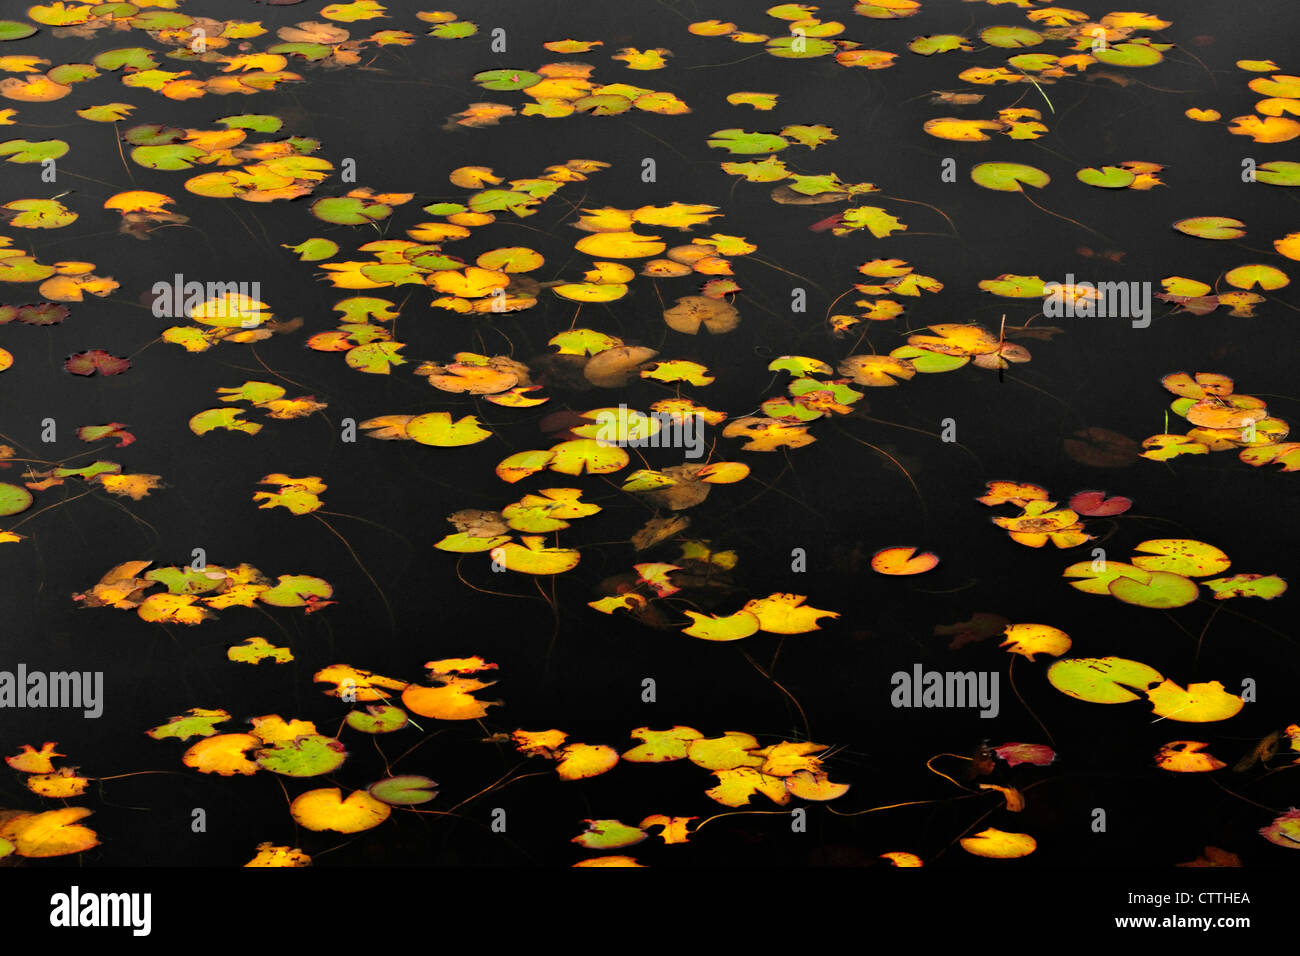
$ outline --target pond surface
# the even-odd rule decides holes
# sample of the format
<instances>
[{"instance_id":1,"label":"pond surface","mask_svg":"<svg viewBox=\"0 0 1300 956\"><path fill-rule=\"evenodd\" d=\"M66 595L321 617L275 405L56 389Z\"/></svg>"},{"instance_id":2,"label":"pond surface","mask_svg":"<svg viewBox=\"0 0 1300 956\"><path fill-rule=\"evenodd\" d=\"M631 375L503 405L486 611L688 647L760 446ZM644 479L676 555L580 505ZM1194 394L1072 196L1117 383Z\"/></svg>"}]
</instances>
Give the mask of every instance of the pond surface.
<instances>
[{"instance_id":1,"label":"pond surface","mask_svg":"<svg viewBox=\"0 0 1300 956\"><path fill-rule=\"evenodd\" d=\"M1014 5L925 0L914 17L878 19L822 3L822 21L843 21L833 39L898 54L884 70L770 56L764 45L688 31L704 19L783 37L762 3L609 4L578 0L457 6L478 33L450 40L426 36L421 4L386 3L388 17L331 24L361 39L381 30L409 31L410 45L363 45L317 62L290 55L291 80L273 90L174 100L107 71L50 102L5 102L18 110L6 135L68 144L51 185L37 164L5 164L4 201L57 197L80 218L62 229L5 229L41 262L92 261L118 287L84 299L60 325L0 327L3 439L17 451L4 480L21 484L55 463L117 462L164 485L138 500L75 477L37 491L31 510L3 520L25 538L0 547L5 562L3 669L103 672L103 714L10 709L0 715L0 751L51 741L91 781L82 797L100 845L45 865L239 866L264 842L302 850L319 864L567 865L602 854L630 855L644 865L885 865L879 854L905 851L936 867L990 867L957 840L986 828L1033 836L1037 848L1016 866L1171 865L1195 859L1208 845L1238 855L1248 866L1284 866L1284 846L1259 836L1298 799L1285 729L1297 721L1294 596L1216 600L1209 588L1168 611L1070 588L1062 570L1103 550L1116 563L1152 538L1209 542L1231 558L1231 573L1294 576L1295 474L1251 465L1233 449L1159 461L1138 457L1147 437L1191 428L1160 384L1171 373L1218 372L1294 421L1296 283L1261 293L1252 315L1201 314L1154 299L1148 327L1126 317L1044 317L1042 297L998 297L979 285L1003 275L1152 285L1169 276L1232 292L1228 270L1261 263L1295 276L1294 258L1274 252L1273 241L1300 230L1294 190L1242 179L1243 162L1298 161L1296 139L1264 144L1227 130L1264 97L1246 85L1298 72L1290 39L1299 25L1294 3L1184 1L1152 10L1172 24L1128 33L1172 45L1151 67L1091 64L1034 82L980 85L957 78L1022 52L986 44L979 32L997 24L1046 29ZM319 236L339 245L330 262L374 261L364 244L446 219L423 205L461 202L475 192L448 180L453 169L487 166L508 183L573 159L609 164L567 183L525 216L500 211L443 250L468 262L502 246L535 249L546 261L530 274L538 283L579 282L594 260L575 248L581 210L708 204L717 218L679 232L671 225L634 225L671 247L715 234L741 237L757 248L729 256L740 322L731 332L688 337L661 316L712 277L637 275L617 301L580 303L537 289L535 306L504 314L456 314L420 283L341 289L286 247ZM493 473L505 456L562 442L572 421L546 417L624 405L643 410L678 393L733 419L760 415L792 377L768 366L781 356L806 356L835 367L850 355L887 354L934 324L976 324L1033 354L1003 370L967 366L889 386L794 429L816 440L802 447L742 451L743 439L705 431L709 460L744 462L749 475L682 512L690 526L654 548L635 551L630 538L650 519L674 512L619 488L636 468L663 469L685 460L681 448L632 448L618 473L573 477L545 471L510 485ZM704 793L721 780L693 761L623 762L588 780L561 780L546 757L524 758L507 738L521 728L628 751L636 728L745 731L762 747L802 741L833 781L851 789L831 802L755 794L750 805L727 806ZM289 201L205 197L186 190L190 177L227 168L149 169L132 160L131 142L114 143L138 124L221 129L215 120L244 112L282 120L279 134L248 133L248 143L308 136L332 167L311 193ZM211 565L324 578L332 600L307 614L301 606L220 608L210 621L149 623L134 608L88 608L75 601L114 566L133 560L188 566L197 547ZM992 631L964 643L935 630L985 614L1070 635L1069 658L1139 660L1178 685L1220 682L1241 712L1205 723L1156 718L1140 691L1116 705L1071 699L1046 678L1053 654L1015 660ZM182 765L182 754L199 740L152 739L144 733L191 708L224 708L218 734L274 713L337 736L349 757L337 770L311 778L265 770L233 777ZM433 548L463 508L493 511L543 488L579 488L601 510L544 539L579 551L575 569L556 575L493 573L488 553L457 555ZM480 720L413 716L417 727L371 737L341 724L349 708L312 675L338 663L419 685L425 662L481 656L477 698L498 701ZM467 105L530 102L525 92L482 90L476 73L592 64L591 82L669 91L691 108L682 115L506 115L495 125L457 125ZM275 318L303 324L259 342L218 341L204 352L158 338L170 323L153 315L151 289L178 274L203 282L254 282ZM706 146L715 131L825 124L835 137L775 153L793 175L831 174L880 189L824 204L777 203L775 182L747 182L719 164L764 159ZM989 520L1020 510L976 502L990 480L1032 482L1060 503L1092 488L1133 500L1116 517L1080 518L1091 539L1074 547L1025 547ZM626 386L596 389L551 358L548 340L571 327L706 366L710 385L633 378ZM439 795L358 835L296 825L287 803L314 788L362 790L391 773L427 775ZM335 304L351 295L386 297L401 315L384 326L403 347L389 374L365 374L307 339L337 328ZM432 387L415 370L422 362L449 363L460 352L507 356L531 368L538 407L507 407ZM223 62L188 62L163 57L167 39L132 30L45 27L0 53L87 64L99 53L137 45L156 50L164 68L217 76ZM682 635L684 609L729 616L749 601L788 593L835 614L789 636L761 631L737 642ZM634 563L682 564L680 542L704 540L738 560L733 569L676 581L684 589L638 615L588 605L635 581ZM303 418L276 420L243 403L263 429L196 434L196 413L222 405L214 390L266 381L327 406ZM913 670L998 674L997 716L976 709L894 707L892 675ZM346 418L473 414L492 435L462 447L345 437ZM571 843L589 820L712 819L690 842L592 850ZM942 291L893 296L903 311L888 321L861 320L860 265L899 258ZM1035 139L994 131L982 143L932 137L922 129L939 116L997 120L1001 109L1036 109L1047 130ZM355 188L415 195L372 226L332 225L308 211ZM157 191L189 222L122 235L109 197L131 189ZM302 515L254 503L265 475L318 476L322 507ZM276 30L322 19L320 5L238 5L266 34L248 39L251 53L279 43ZM1075 176L1084 168L1147 161L1161 166L1154 189L1090 187ZM981 162L1027 163L1051 178L1021 193L986 190L970 178ZM882 208L907 228L877 236L812 227L854 206ZM1171 773L1153 759L1171 741L1196 741L1226 766L1209 772ZM940 558L912 577L872 570L871 555L888 546L909 546ZM33 794L19 771L0 773L0 807L55 811L66 803ZM1186 217L1229 216L1245 223L1245 236L1200 240L1170 228ZM124 374L79 377L63 361L92 348L131 358ZM293 656L253 666L228 660L227 649L257 635ZM976 756L1011 741L1051 746L1050 765ZM119 421L137 438L127 447L83 443L74 430ZM963 34L974 49L920 56L907 49L915 36ZM623 48L672 51L660 70L632 70L610 56ZM74 111L112 101L136 108L119 124L84 120ZM48 301L35 284L5 284L3 305ZM1233 767L1270 733L1281 753L1236 772ZM727 93L778 94L772 111L728 104ZM186 0L188 16L231 17L232 4ZM566 38L603 42L587 53L554 53L541 44ZM1105 429L1110 449L1079 450L1085 429ZM971 105L932 102L937 90L983 94ZM1032 51L1068 57L1075 40L1050 38ZM1015 788L1021 813L977 785ZM1188 108L1218 109L1218 122L1194 122ZM786 812L806 808L806 832L795 832ZM1274 60L1262 73L1238 68L1237 60Z\"/></svg>"}]
</instances>

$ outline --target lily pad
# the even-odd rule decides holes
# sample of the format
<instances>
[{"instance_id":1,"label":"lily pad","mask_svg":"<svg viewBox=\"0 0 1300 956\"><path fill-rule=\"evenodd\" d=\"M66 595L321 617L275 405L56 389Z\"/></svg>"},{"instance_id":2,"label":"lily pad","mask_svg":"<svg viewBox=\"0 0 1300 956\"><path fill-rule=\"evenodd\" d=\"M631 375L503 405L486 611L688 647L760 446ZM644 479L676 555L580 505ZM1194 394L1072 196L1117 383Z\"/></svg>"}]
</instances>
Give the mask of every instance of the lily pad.
<instances>
[{"instance_id":1,"label":"lily pad","mask_svg":"<svg viewBox=\"0 0 1300 956\"><path fill-rule=\"evenodd\" d=\"M409 774L386 778L370 785L367 791L372 797L387 804L400 806L421 804L432 801L437 795L437 784L430 778L420 775Z\"/></svg>"},{"instance_id":2,"label":"lily pad","mask_svg":"<svg viewBox=\"0 0 1300 956\"><path fill-rule=\"evenodd\" d=\"M1023 192L1023 185L1041 188L1050 183L1050 176L1042 170L1026 164L1003 162L990 162L976 165L970 172L972 180L985 188L998 191Z\"/></svg>"}]
</instances>

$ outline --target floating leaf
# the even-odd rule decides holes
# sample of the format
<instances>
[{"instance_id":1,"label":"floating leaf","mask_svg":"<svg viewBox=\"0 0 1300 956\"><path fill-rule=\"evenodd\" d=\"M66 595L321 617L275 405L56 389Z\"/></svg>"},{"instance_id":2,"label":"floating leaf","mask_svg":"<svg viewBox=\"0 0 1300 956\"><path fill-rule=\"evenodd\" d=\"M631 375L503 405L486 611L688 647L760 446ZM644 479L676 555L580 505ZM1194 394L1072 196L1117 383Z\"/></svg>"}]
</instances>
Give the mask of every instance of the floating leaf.
<instances>
[{"instance_id":1,"label":"floating leaf","mask_svg":"<svg viewBox=\"0 0 1300 956\"><path fill-rule=\"evenodd\" d=\"M730 641L743 639L757 632L760 626L757 616L745 609L724 617L710 616L687 610L685 612L693 621L692 625L683 629L683 633L708 641Z\"/></svg>"},{"instance_id":2,"label":"floating leaf","mask_svg":"<svg viewBox=\"0 0 1300 956\"><path fill-rule=\"evenodd\" d=\"M1146 692L1153 705L1153 711L1158 717L1185 722L1211 722L1228 719L1238 713L1244 705L1243 699L1225 691L1223 685L1217 681L1189 684L1185 690L1174 682L1166 679L1156 686Z\"/></svg>"},{"instance_id":3,"label":"floating leaf","mask_svg":"<svg viewBox=\"0 0 1300 956\"><path fill-rule=\"evenodd\" d=\"M239 733L227 733L207 737L190 747L182 757L182 763L203 773L210 773L222 776L247 775L255 774L260 767L247 757L249 752L263 743L261 739L251 734Z\"/></svg>"},{"instance_id":4,"label":"floating leaf","mask_svg":"<svg viewBox=\"0 0 1300 956\"><path fill-rule=\"evenodd\" d=\"M745 131L734 127L714 132L706 144L711 147L725 149L734 155L773 153L783 150L791 144L780 135Z\"/></svg>"},{"instance_id":5,"label":"floating leaf","mask_svg":"<svg viewBox=\"0 0 1300 956\"><path fill-rule=\"evenodd\" d=\"M1300 849L1300 809L1292 808L1287 812L1277 817L1267 826L1257 831L1268 841L1284 848ZM3 835L4 830L0 828L0 835Z\"/></svg>"},{"instance_id":6,"label":"floating leaf","mask_svg":"<svg viewBox=\"0 0 1300 956\"><path fill-rule=\"evenodd\" d=\"M1057 661L1048 668L1047 677L1050 683L1064 694L1086 702L1107 704L1122 703L1138 699L1151 687L1159 684L1165 679L1158 671L1142 663L1118 657L1111 656L1099 658L1076 658Z\"/></svg>"},{"instance_id":7,"label":"floating leaf","mask_svg":"<svg viewBox=\"0 0 1300 956\"><path fill-rule=\"evenodd\" d=\"M1012 859L1026 856L1034 852L1037 847L1037 841L1028 834L1003 831L995 828L988 828L971 836L962 838L960 842L962 848L972 855L996 859Z\"/></svg>"},{"instance_id":8,"label":"floating leaf","mask_svg":"<svg viewBox=\"0 0 1300 956\"><path fill-rule=\"evenodd\" d=\"M871 560L871 567L878 573L888 575L911 575L923 573L937 566L939 560L937 556L928 552L917 553L915 548L906 546L883 549L875 553Z\"/></svg>"},{"instance_id":9,"label":"floating leaf","mask_svg":"<svg viewBox=\"0 0 1300 956\"><path fill-rule=\"evenodd\" d=\"M437 784L429 778L421 775L408 774L386 778L370 785L366 793L386 804L401 806L422 804L432 801L437 795Z\"/></svg>"},{"instance_id":10,"label":"floating leaf","mask_svg":"<svg viewBox=\"0 0 1300 956\"><path fill-rule=\"evenodd\" d=\"M1132 559L1132 564L1147 571L1171 572L1178 575L1200 577L1220 574L1228 569L1230 561L1226 553L1211 545L1191 539L1151 539L1136 545L1135 550L1144 553Z\"/></svg>"},{"instance_id":11,"label":"floating leaf","mask_svg":"<svg viewBox=\"0 0 1300 956\"><path fill-rule=\"evenodd\" d=\"M1204 750L1210 745L1204 742L1183 740L1169 742L1163 745L1155 757L1156 764L1162 769L1174 772L1209 772L1223 768L1226 764Z\"/></svg>"},{"instance_id":12,"label":"floating leaf","mask_svg":"<svg viewBox=\"0 0 1300 956\"><path fill-rule=\"evenodd\" d=\"M1047 745L1010 742L993 749L995 753L1012 767L1025 763L1041 766L1049 766L1055 761L1056 753Z\"/></svg>"},{"instance_id":13,"label":"floating leaf","mask_svg":"<svg viewBox=\"0 0 1300 956\"><path fill-rule=\"evenodd\" d=\"M1035 167L1024 164L1004 162L979 163L971 169L971 179L979 185L991 190L1013 192L1023 192L1023 185L1041 188L1051 181L1047 173Z\"/></svg>"},{"instance_id":14,"label":"floating leaf","mask_svg":"<svg viewBox=\"0 0 1300 956\"><path fill-rule=\"evenodd\" d=\"M254 756L258 766L284 776L297 777L317 776L333 772L345 761L347 754L342 744L337 740L317 734L307 734L287 740L283 739L275 741L271 746L258 750Z\"/></svg>"},{"instance_id":15,"label":"floating leaf","mask_svg":"<svg viewBox=\"0 0 1300 956\"><path fill-rule=\"evenodd\" d=\"M1236 239L1245 235L1245 223L1232 217L1212 216L1204 216L1179 220L1172 225L1174 229L1185 234L1207 239Z\"/></svg>"},{"instance_id":16,"label":"floating leaf","mask_svg":"<svg viewBox=\"0 0 1300 956\"><path fill-rule=\"evenodd\" d=\"M367 706L365 712L356 710L350 711L345 719L348 726L361 732L373 734L388 733L400 730L408 725L409 718L405 711L398 707L387 704Z\"/></svg>"},{"instance_id":17,"label":"floating leaf","mask_svg":"<svg viewBox=\"0 0 1300 956\"><path fill-rule=\"evenodd\" d=\"M1067 652L1073 643L1066 632L1051 626L1039 624L1012 624L1007 627L1004 632L1006 638L1000 646L1006 648L1008 652L1022 655L1031 661L1035 660L1035 654L1042 653L1057 657Z\"/></svg>"},{"instance_id":18,"label":"floating leaf","mask_svg":"<svg viewBox=\"0 0 1300 956\"><path fill-rule=\"evenodd\" d=\"M1289 279L1285 273L1275 267L1266 265L1246 265L1229 270L1224 276L1224 280L1235 287L1248 290L1256 286L1265 291L1272 291L1284 287L1289 284Z\"/></svg>"},{"instance_id":19,"label":"floating leaf","mask_svg":"<svg viewBox=\"0 0 1300 956\"><path fill-rule=\"evenodd\" d=\"M614 748L604 745L593 745L576 743L567 745L558 752L556 770L561 779L570 781L590 778L605 773L614 767L619 761L619 755Z\"/></svg>"},{"instance_id":20,"label":"floating leaf","mask_svg":"<svg viewBox=\"0 0 1300 956\"><path fill-rule=\"evenodd\" d=\"M345 800L339 788L321 788L303 793L293 800L290 806L290 813L295 822L309 830L354 833L370 829L382 823L392 813L389 805L378 800L363 791L354 791Z\"/></svg>"},{"instance_id":21,"label":"floating leaf","mask_svg":"<svg viewBox=\"0 0 1300 956\"><path fill-rule=\"evenodd\" d=\"M15 855L27 858L47 858L83 852L99 845L100 841L94 831L77 823L93 813L92 809L81 807L67 807L40 813L15 813L0 823L0 838L12 844Z\"/></svg>"},{"instance_id":22,"label":"floating leaf","mask_svg":"<svg viewBox=\"0 0 1300 956\"><path fill-rule=\"evenodd\" d=\"M1107 497L1104 491L1084 491L1077 493L1070 498L1069 509L1081 515L1092 517L1109 517L1124 513L1130 509L1133 503L1130 499L1120 496Z\"/></svg>"},{"instance_id":23,"label":"floating leaf","mask_svg":"<svg viewBox=\"0 0 1300 956\"><path fill-rule=\"evenodd\" d=\"M840 613L803 605L806 596L790 593L774 593L766 598L750 600L742 609L757 618L760 629L769 633L784 634L806 633L820 629L819 620L824 617L838 618Z\"/></svg>"},{"instance_id":24,"label":"floating leaf","mask_svg":"<svg viewBox=\"0 0 1300 956\"><path fill-rule=\"evenodd\" d=\"M1154 571L1142 578L1123 576L1118 577L1109 584L1109 593L1123 602L1149 608L1166 609L1184 606L1196 600L1199 593L1195 582L1184 576L1163 571Z\"/></svg>"},{"instance_id":25,"label":"floating leaf","mask_svg":"<svg viewBox=\"0 0 1300 956\"><path fill-rule=\"evenodd\" d=\"M283 663L294 660L293 655L289 648L272 646L266 639L258 636L248 638L241 644L230 647L227 652L228 659L232 661L247 663L255 665L268 658L277 663Z\"/></svg>"},{"instance_id":26,"label":"floating leaf","mask_svg":"<svg viewBox=\"0 0 1300 956\"><path fill-rule=\"evenodd\" d=\"M1285 580L1276 575L1244 574L1239 573L1229 577L1217 578L1201 582L1213 592L1216 600L1223 600L1235 597L1253 597L1270 600L1283 594L1288 587Z\"/></svg>"}]
</instances>

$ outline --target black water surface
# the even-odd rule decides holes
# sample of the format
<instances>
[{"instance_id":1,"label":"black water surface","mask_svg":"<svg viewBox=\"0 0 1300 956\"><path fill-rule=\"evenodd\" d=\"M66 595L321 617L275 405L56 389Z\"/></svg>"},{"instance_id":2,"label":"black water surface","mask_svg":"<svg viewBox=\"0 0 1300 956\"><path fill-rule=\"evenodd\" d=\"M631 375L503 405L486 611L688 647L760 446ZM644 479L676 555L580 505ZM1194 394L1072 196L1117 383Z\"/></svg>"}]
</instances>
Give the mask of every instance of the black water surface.
<instances>
[{"instance_id":1,"label":"black water surface","mask_svg":"<svg viewBox=\"0 0 1300 956\"><path fill-rule=\"evenodd\" d=\"M990 478L1039 482L1059 498L1093 487L1134 498L1133 515L1088 523L1114 559L1147 537L1194 537L1223 547L1239 570L1294 576L1294 475L1249 467L1229 453L1103 470L1070 459L1062 441L1089 425L1141 439L1164 429L1165 372L1220 370L1294 421L1294 284L1248 317L1174 315L1160 302L1149 329L1115 318L1034 319L1065 329L1004 376L972 367L866 393L863 415L813 425L816 444L787 453L746 454L711 429L719 457L747 461L755 474L691 511L691 534L739 552L735 591L717 599L720 614L768 592L796 592L841 616L813 634L714 645L587 609L603 577L676 554L670 546L642 556L623 543L651 513L599 480L576 481L606 510L561 534L583 563L556 582L557 619L530 581L465 560L466 579L515 598L477 592L456 579L456 557L432 549L453 510L499 507L552 480L505 486L490 471L508 452L539 446L542 414L622 402L641 408L666 393L652 382L616 392L554 390L539 412L516 412L432 391L405 366L388 377L361 375L303 340L335 326L338 291L280 246L324 234L349 251L378 234L318 223L302 201L256 205L184 193L185 174L122 166L111 126L77 120L74 109L119 98L139 104L131 120L201 128L236 111L280 114L286 132L318 138L329 161L356 160L359 185L418 195L387 227L392 238L422 218L417 205L461 196L446 175L460 165L485 165L512 179L579 157L612 164L520 220L504 215L466 251L527 244L547 256L539 279L572 277L585 268L570 208L713 202L726 215L702 230L747 237L759 252L736 262L742 325L726 337L690 339L664 329L655 285L638 278L623 301L581 309L580 323L708 365L717 383L687 394L738 417L785 388L766 363L784 353L838 361L856 340L832 337L823 318L868 258L900 257L946 284L942 294L909 301L905 318L866 330L880 352L931 322L1026 323L1039 303L990 297L976 283L1003 273L1153 282L1174 274L1211 281L1231 266L1280 258L1174 234L1168 224L1192 214L1243 218L1253 250L1296 228L1296 199L1283 189L1241 182L1242 159L1294 159L1294 144L1263 145L1182 116L1190 105L1241 116L1256 100L1234 60L1275 57L1286 73L1298 16L1288 0L1169 3L1168 57L1151 70L1098 70L1043 88L989 86L979 107L932 106L928 91L963 89L957 71L1006 59L1000 51L919 58L904 49L912 37L1023 21L1014 8L931 0L910 20L875 22L823 3L866 46L901 52L891 70L847 70L828 60L775 60L755 48L687 34L687 23L712 16L769 33L780 29L755 2L625 4L462 2L456 12L481 24L478 38L365 52L366 69L299 69L306 81L254 96L174 102L100 77L52 105L21 104L11 135L69 141L57 188L38 182L39 166L5 166L5 200L76 190L63 201L82 216L70 229L16 235L43 260L90 259L122 286L51 329L4 326L0 341L18 360L1 378L4 435L50 459L81 454L76 425L125 421L140 441L99 455L168 483L138 504L100 494L58 507L23 527L30 540L4 546L3 668L103 670L107 704L98 721L59 711L5 713L0 730L2 752L50 739L90 776L178 770L105 782L85 800L103 845L83 856L86 864L240 865L266 840L303 848L324 863L568 864L589 855L568 842L586 818L714 815L707 773L691 764L630 765L580 784L537 775L462 807L463 818L402 814L355 839L297 830L270 775L225 780L184 770L176 741L153 742L142 731L194 706L308 719L330 734L344 712L310 677L336 661L414 681L426 660L477 654L499 665L488 732L562 727L573 740L627 747L636 726L750 731L765 742L806 736L804 718L744 655L767 667L803 707L813 740L836 748L830 776L854 786L837 811L964 795L924 766L932 755L1045 736L1006 686L1007 655L991 640L952 650L932 630L982 611L1067 629L1077 656L1131 656L1180 682L1256 680L1259 700L1223 725L1153 723L1144 704L1109 707L1068 700L1045 682L1042 663L1017 662L1017 687L1057 741L1054 768L1000 768L990 782L1023 787L1042 779L1019 816L996 810L981 824L1035 834L1040 850L1023 865L1173 864L1220 845L1256 866L1282 865L1287 854L1255 835L1273 816L1204 778L1157 770L1150 758L1167 740L1198 739L1230 764L1266 734L1298 719L1293 600L1231 602L1215 615L1194 663L1195 640L1215 608L1205 601L1166 614L1071 590L1059 572L1090 551L1029 550L1008 540L974 499ZM932 859L995 803L985 796L845 818L812 807L806 835L779 816L727 817L683 847L649 841L628 852L653 865L864 863L900 848ZM339 603L315 614L233 608L196 628L150 626L128 611L80 610L70 598L124 559L183 565L200 546L212 563L326 577ZM876 183L908 230L881 240L807 229L839 206L777 206L764 185L734 181L704 140L726 126L773 131L788 123L827 123L839 138L783 157L802 171ZM596 63L595 78L673 90L694 109L689 116L509 117L493 128L446 131L445 117L480 99L519 104L521 94L485 94L470 81L476 71L566 60ZM153 284L178 272L203 281L257 281L279 318L304 317L302 332L192 355L154 340L164 325L141 306ZM403 305L396 329L411 363L482 349L530 361L572 319L574 305L544 294L536 309L483 322L428 308L424 290L378 289ZM394 768L439 781L438 810L476 794L519 762L509 746L484 744L478 726L447 724ZM190 433L186 420L244 379L270 380L329 404L323 416L268 424L259 436ZM1003 677L1000 715L891 708L889 675L919 663L930 669L995 670ZM480 416L498 437L461 450L339 438L341 419L442 409ZM1040 109L1051 134L1032 142L948 143L921 132L935 115L989 116L1012 104ZM119 235L103 200L133 184L173 195L192 228L164 228L146 243ZM270 471L323 477L328 523L252 506L257 481ZM1033 200L1105 237L969 181L975 162L1031 162L1053 177ZM1164 163L1164 189L1103 191L1076 182L1078 168L1135 159ZM936 551L943 563L921 578L881 578L852 556L901 542ZM315 17L318 7L191 2L186 12L258 18L270 29ZM83 62L118 39L55 39L48 31L10 46L60 62ZM133 357L127 375L81 380L61 371L64 356L90 347ZM362 787L386 771L371 742L348 730L343 786ZM224 649L257 633L294 651L292 664L229 664ZM634 74L607 57L623 46L671 48L668 69ZM1279 813L1297 799L1281 773L1245 791ZM17 773L0 773L0 806L37 808ZM726 105L728 91L779 92L771 114ZM539 44L571 36L605 41L590 55L550 55ZM423 32L414 3L393 1L381 26ZM390 761L421 739L411 730L380 741ZM694 292L689 279L657 283L663 298ZM954 849L937 860L950 867L987 865ZM1079 254L1078 247L1125 252L1120 264ZM508 811L505 838L487 828L494 807ZM898 466L851 437L885 448L915 480L920 498ZM45 417L60 423L57 445L39 443ZM1239 791L1260 774L1224 774L1224 786ZM490 51L492 27L507 29L508 52ZM961 446L932 437L952 417ZM192 809L206 809L208 832L191 833ZM958 160L958 182L941 181L943 158ZM1107 810L1109 831L1091 832L1093 808ZM792 289L807 291L807 312L790 312ZM657 182L641 182L642 159L656 160ZM646 450L651 465L674 464L673 452ZM807 572L790 571L794 548L807 551ZM657 702L641 702L643 679L656 680ZM936 766L957 777L966 764L944 757ZM290 796L320 782L286 781ZM333 176L316 195L345 192Z\"/></svg>"}]
</instances>

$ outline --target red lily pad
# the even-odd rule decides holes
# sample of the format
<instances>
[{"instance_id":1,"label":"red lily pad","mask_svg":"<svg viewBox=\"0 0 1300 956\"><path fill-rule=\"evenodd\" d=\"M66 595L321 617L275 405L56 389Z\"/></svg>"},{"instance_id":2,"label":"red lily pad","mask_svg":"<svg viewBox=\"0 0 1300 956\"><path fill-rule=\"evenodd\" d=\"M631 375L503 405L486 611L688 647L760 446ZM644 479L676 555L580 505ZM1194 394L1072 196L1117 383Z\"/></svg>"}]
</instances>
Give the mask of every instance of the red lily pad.
<instances>
[{"instance_id":1,"label":"red lily pad","mask_svg":"<svg viewBox=\"0 0 1300 956\"><path fill-rule=\"evenodd\" d=\"M1076 493L1070 500L1069 509L1079 514L1090 517L1107 517L1121 514L1129 510L1133 503L1131 499L1121 496L1106 497L1105 491L1088 490Z\"/></svg>"},{"instance_id":2,"label":"red lily pad","mask_svg":"<svg viewBox=\"0 0 1300 956\"><path fill-rule=\"evenodd\" d=\"M91 376L97 372L102 375L112 375L124 373L131 365L130 360L124 357L118 357L98 348L69 356L65 361L65 369L70 373L83 376Z\"/></svg>"}]
</instances>

